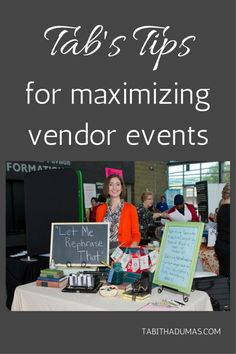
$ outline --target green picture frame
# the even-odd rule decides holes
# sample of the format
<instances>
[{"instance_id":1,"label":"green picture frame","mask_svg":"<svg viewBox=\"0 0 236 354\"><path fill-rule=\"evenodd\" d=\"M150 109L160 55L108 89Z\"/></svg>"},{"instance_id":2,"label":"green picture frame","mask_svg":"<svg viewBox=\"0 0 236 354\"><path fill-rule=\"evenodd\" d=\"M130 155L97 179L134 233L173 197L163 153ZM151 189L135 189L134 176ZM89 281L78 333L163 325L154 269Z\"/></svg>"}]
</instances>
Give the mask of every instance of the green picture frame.
<instances>
[{"instance_id":1,"label":"green picture frame","mask_svg":"<svg viewBox=\"0 0 236 354\"><path fill-rule=\"evenodd\" d=\"M157 266L154 274L153 283L160 286L165 286L179 291L185 294L189 294L191 292L192 284L196 267L204 227L204 223L198 222L167 222L165 225Z\"/></svg>"}]
</instances>

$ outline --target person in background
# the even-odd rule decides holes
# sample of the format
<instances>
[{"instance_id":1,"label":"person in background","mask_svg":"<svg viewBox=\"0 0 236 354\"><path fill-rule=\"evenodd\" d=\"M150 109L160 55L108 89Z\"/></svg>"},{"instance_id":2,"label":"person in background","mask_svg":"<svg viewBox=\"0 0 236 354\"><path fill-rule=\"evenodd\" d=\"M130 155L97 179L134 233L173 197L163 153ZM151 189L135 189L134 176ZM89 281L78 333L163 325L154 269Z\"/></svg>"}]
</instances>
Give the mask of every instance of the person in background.
<instances>
[{"instance_id":1,"label":"person in background","mask_svg":"<svg viewBox=\"0 0 236 354\"><path fill-rule=\"evenodd\" d=\"M97 202L97 198L93 197L91 199L91 207L89 217L89 221L92 222L96 222L96 218Z\"/></svg>"},{"instance_id":2,"label":"person in background","mask_svg":"<svg viewBox=\"0 0 236 354\"><path fill-rule=\"evenodd\" d=\"M219 260L219 274L226 277L230 277L230 186L227 182L222 191L222 197L217 215L216 219L217 223L217 237L215 247L215 251L217 256Z\"/></svg>"},{"instance_id":3,"label":"person in background","mask_svg":"<svg viewBox=\"0 0 236 354\"><path fill-rule=\"evenodd\" d=\"M165 197L164 195L161 196L161 200L160 202L156 204L156 208L157 212L162 212L160 213L167 211L169 208L166 202Z\"/></svg>"},{"instance_id":4,"label":"person in background","mask_svg":"<svg viewBox=\"0 0 236 354\"><path fill-rule=\"evenodd\" d=\"M136 209L133 205L129 203L124 201L126 194L125 184L122 178L119 175L113 174L106 178L103 188L103 195L107 198L111 198L108 204L106 203L98 206L96 216L96 222L110 222L110 248L115 248L117 245L125 247L138 247L140 240L140 234L138 221L138 217Z\"/></svg>"},{"instance_id":5,"label":"person in background","mask_svg":"<svg viewBox=\"0 0 236 354\"><path fill-rule=\"evenodd\" d=\"M184 222L192 221L193 222L199 222L199 217L198 217L194 207L192 204L185 203L184 200L183 196L179 194L176 194L174 200L174 205L176 205L167 212L167 216L171 221Z\"/></svg>"},{"instance_id":6,"label":"person in background","mask_svg":"<svg viewBox=\"0 0 236 354\"><path fill-rule=\"evenodd\" d=\"M153 193L149 191L147 191L141 194L141 202L142 202L137 208L139 223L141 235L141 243L143 244L147 244L149 240L149 231L152 230L151 234L153 234L153 230L155 231L156 225L155 227L154 219L160 217L162 213L152 213L149 209L153 206L154 196L153 198Z\"/></svg>"}]
</instances>

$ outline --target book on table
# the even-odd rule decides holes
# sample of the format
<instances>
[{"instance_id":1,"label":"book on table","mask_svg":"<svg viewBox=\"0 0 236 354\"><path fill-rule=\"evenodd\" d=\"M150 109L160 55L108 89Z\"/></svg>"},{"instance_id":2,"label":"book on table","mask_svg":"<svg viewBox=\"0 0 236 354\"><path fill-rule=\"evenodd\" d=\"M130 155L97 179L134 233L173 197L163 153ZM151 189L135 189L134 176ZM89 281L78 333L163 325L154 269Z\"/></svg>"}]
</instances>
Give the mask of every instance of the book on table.
<instances>
[{"instance_id":1,"label":"book on table","mask_svg":"<svg viewBox=\"0 0 236 354\"><path fill-rule=\"evenodd\" d=\"M40 274L52 277L60 277L64 275L64 274L63 270L56 269L52 269L46 268L48 269L42 269L40 272Z\"/></svg>"},{"instance_id":2,"label":"book on table","mask_svg":"<svg viewBox=\"0 0 236 354\"><path fill-rule=\"evenodd\" d=\"M39 286L44 287L61 288L66 286L68 282L68 278L67 277L63 277L57 281L54 281L42 279L37 279L36 281L36 285Z\"/></svg>"},{"instance_id":3,"label":"book on table","mask_svg":"<svg viewBox=\"0 0 236 354\"><path fill-rule=\"evenodd\" d=\"M67 279L67 276L63 276L59 278L51 278L47 276L41 276L41 275L36 279L39 280L45 281L56 282L60 282L64 280L65 279Z\"/></svg>"}]
</instances>

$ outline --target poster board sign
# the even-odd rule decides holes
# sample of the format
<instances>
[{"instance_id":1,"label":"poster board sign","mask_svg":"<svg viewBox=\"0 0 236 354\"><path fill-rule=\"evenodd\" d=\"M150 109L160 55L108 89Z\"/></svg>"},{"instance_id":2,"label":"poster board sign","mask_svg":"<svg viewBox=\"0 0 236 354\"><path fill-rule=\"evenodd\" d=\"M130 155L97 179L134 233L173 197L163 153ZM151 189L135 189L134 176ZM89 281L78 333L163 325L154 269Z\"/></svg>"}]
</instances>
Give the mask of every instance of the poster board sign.
<instances>
[{"instance_id":1,"label":"poster board sign","mask_svg":"<svg viewBox=\"0 0 236 354\"><path fill-rule=\"evenodd\" d=\"M65 223L51 223L51 236L50 259L50 265L53 259L55 265L66 266L101 266L101 261L109 262L109 223Z\"/></svg>"},{"instance_id":2,"label":"poster board sign","mask_svg":"<svg viewBox=\"0 0 236 354\"><path fill-rule=\"evenodd\" d=\"M85 183L83 184L84 190L84 196L85 208L91 208L91 199L94 197L96 197L96 185L91 183Z\"/></svg>"},{"instance_id":3,"label":"poster board sign","mask_svg":"<svg viewBox=\"0 0 236 354\"><path fill-rule=\"evenodd\" d=\"M209 211L208 210L208 182L206 181L202 181L200 182L196 182L197 197L198 211L201 218L201 221L206 222L207 222L208 218Z\"/></svg>"},{"instance_id":4,"label":"poster board sign","mask_svg":"<svg viewBox=\"0 0 236 354\"><path fill-rule=\"evenodd\" d=\"M222 191L225 185L225 183L208 183L208 212L210 213L214 213L216 208L220 207L219 206L219 203L222 198Z\"/></svg>"},{"instance_id":5,"label":"poster board sign","mask_svg":"<svg viewBox=\"0 0 236 354\"><path fill-rule=\"evenodd\" d=\"M190 294L193 280L201 242L204 225L203 223L195 222L166 222L160 250L160 254L154 276L153 283L161 286L165 286L187 294Z\"/></svg>"}]
</instances>

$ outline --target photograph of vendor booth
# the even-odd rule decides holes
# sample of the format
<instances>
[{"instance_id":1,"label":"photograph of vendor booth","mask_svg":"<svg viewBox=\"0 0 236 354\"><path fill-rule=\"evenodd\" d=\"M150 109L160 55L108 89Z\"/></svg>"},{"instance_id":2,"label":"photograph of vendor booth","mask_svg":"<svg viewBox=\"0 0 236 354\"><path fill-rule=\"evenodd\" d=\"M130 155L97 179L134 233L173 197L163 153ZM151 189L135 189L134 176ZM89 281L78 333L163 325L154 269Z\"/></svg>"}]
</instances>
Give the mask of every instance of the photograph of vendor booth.
<instances>
[{"instance_id":1,"label":"photograph of vendor booth","mask_svg":"<svg viewBox=\"0 0 236 354\"><path fill-rule=\"evenodd\" d=\"M189 222L187 221L199 222L199 217L198 217L194 207L192 204L185 203L183 195L179 194L177 194L174 199L174 204L175 206L168 211L168 217L171 221L182 222Z\"/></svg>"},{"instance_id":2,"label":"photograph of vendor booth","mask_svg":"<svg viewBox=\"0 0 236 354\"><path fill-rule=\"evenodd\" d=\"M52 161L7 161L6 167L6 304L10 311L183 311L230 311L230 225L230 170L230 161L195 162L189 161Z\"/></svg>"},{"instance_id":3,"label":"photograph of vendor booth","mask_svg":"<svg viewBox=\"0 0 236 354\"><path fill-rule=\"evenodd\" d=\"M107 198L109 198L109 202L101 205L97 208L96 217L97 222L110 222L110 247L111 249L117 246L117 245L127 247L135 247L139 245L140 239L140 235L137 211L136 210L135 206L125 201L126 192L124 180L118 175L112 174L106 178L103 188L103 195Z\"/></svg>"}]
</instances>

